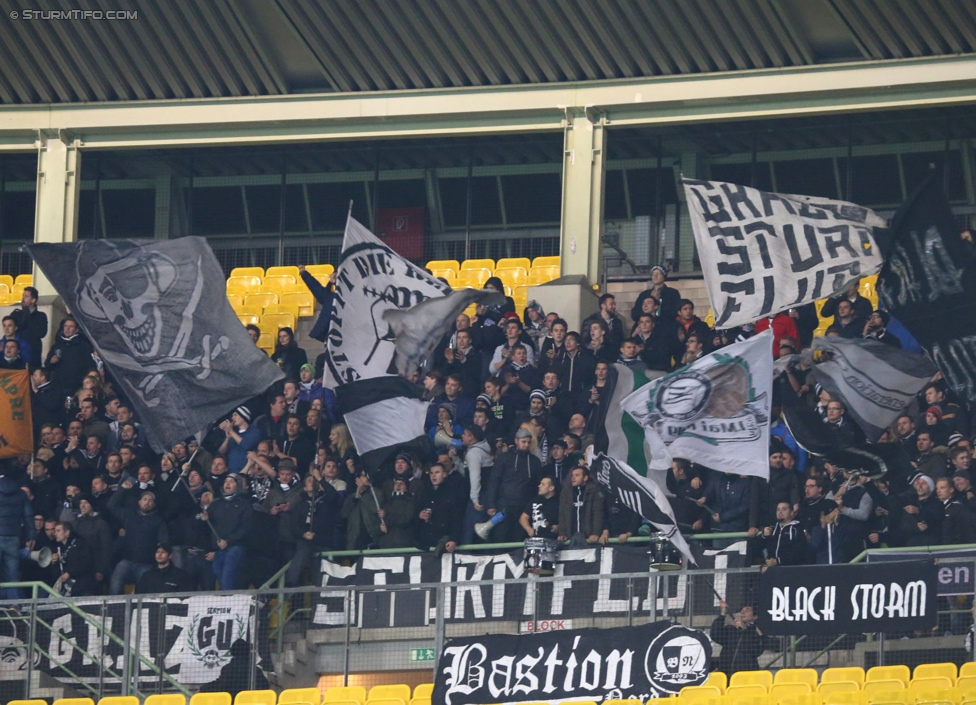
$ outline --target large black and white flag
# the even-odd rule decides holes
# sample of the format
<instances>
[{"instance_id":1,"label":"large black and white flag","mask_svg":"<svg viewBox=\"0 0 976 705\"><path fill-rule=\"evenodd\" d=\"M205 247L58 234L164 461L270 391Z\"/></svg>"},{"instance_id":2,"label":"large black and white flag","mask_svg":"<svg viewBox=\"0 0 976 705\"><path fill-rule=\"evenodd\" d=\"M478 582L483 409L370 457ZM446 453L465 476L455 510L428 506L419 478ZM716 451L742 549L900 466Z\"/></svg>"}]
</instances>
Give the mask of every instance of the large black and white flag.
<instances>
[{"instance_id":1,"label":"large black and white flag","mask_svg":"<svg viewBox=\"0 0 976 705\"><path fill-rule=\"evenodd\" d=\"M227 302L222 271L206 240L195 236L165 241L116 241L96 240L59 244L30 243L26 249L53 285L120 385L148 430L151 445L159 453L200 430L230 410L261 393L284 375L252 341Z\"/></svg>"},{"instance_id":2,"label":"large black and white flag","mask_svg":"<svg viewBox=\"0 0 976 705\"><path fill-rule=\"evenodd\" d=\"M616 497L625 505L655 526L681 552L685 559L695 564L696 560L684 538L679 531L673 511L665 494L654 480L642 475L623 462L600 453L588 459L589 465L599 484L611 497Z\"/></svg>"},{"instance_id":3,"label":"large black and white flag","mask_svg":"<svg viewBox=\"0 0 976 705\"><path fill-rule=\"evenodd\" d=\"M880 270L882 258L873 236L873 228L885 226L885 221L869 209L847 202L815 197L764 192L754 188L721 182L683 179L688 208L711 305L714 310L717 328L728 328L754 322L762 317L818 300L844 290L852 281Z\"/></svg>"},{"instance_id":4,"label":"large black and white flag","mask_svg":"<svg viewBox=\"0 0 976 705\"><path fill-rule=\"evenodd\" d=\"M816 338L813 342L815 364L812 369L815 379L831 396L844 404L848 414L864 432L868 440L876 442L937 371L927 357L871 339L848 339L835 336Z\"/></svg>"},{"instance_id":5,"label":"large black and white flag","mask_svg":"<svg viewBox=\"0 0 976 705\"><path fill-rule=\"evenodd\" d=\"M423 447L426 443L424 425L427 403L420 401L421 389L405 379L423 365L458 315L473 302L497 303L502 294L481 290L466 289L454 292L449 287L396 253L350 216L347 221L340 261L336 274L332 321L326 348L326 385L335 389L338 410L344 417L357 451L370 471L376 470L395 449L410 445Z\"/></svg>"},{"instance_id":6,"label":"large black and white flag","mask_svg":"<svg viewBox=\"0 0 976 705\"><path fill-rule=\"evenodd\" d=\"M922 184L896 213L893 220L890 246L877 286L879 296L887 309L904 324L931 357L952 389L970 402L976 402L976 264L972 243L963 240L938 178L933 175Z\"/></svg>"}]
</instances>

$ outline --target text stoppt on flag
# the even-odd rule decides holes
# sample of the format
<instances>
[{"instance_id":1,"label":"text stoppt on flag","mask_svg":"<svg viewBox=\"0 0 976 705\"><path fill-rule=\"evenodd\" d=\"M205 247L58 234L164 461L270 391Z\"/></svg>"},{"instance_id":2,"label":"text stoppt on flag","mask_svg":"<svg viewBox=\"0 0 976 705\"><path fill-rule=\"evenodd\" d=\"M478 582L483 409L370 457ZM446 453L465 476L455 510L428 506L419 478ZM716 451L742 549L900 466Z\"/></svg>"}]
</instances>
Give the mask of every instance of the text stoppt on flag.
<instances>
[{"instance_id":1,"label":"text stoppt on flag","mask_svg":"<svg viewBox=\"0 0 976 705\"><path fill-rule=\"evenodd\" d=\"M683 179L688 207L710 300L718 328L728 328L753 322L762 317L817 300L842 290L853 280L879 270L883 262L873 237L872 228L884 226L886 222L869 209L846 202L820 198L772 193L729 183Z\"/></svg>"}]
</instances>

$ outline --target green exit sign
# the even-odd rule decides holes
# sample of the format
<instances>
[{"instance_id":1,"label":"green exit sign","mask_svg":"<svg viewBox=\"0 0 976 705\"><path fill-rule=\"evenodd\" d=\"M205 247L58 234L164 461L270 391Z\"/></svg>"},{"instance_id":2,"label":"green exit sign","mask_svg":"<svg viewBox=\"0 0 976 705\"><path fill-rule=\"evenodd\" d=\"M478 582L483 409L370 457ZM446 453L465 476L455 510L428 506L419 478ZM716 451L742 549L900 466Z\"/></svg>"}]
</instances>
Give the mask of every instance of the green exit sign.
<instances>
[{"instance_id":1,"label":"green exit sign","mask_svg":"<svg viewBox=\"0 0 976 705\"><path fill-rule=\"evenodd\" d=\"M409 662L418 662L435 661L435 650L431 648L432 649L409 649Z\"/></svg>"}]
</instances>

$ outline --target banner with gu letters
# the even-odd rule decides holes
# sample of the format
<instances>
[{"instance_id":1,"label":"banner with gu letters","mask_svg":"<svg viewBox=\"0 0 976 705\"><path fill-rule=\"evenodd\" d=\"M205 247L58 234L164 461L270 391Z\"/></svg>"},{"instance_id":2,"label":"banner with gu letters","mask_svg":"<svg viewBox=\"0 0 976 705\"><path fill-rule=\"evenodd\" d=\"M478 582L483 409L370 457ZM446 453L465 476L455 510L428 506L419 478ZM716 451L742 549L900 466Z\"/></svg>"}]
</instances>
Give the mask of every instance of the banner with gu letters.
<instances>
[{"instance_id":1,"label":"banner with gu letters","mask_svg":"<svg viewBox=\"0 0 976 705\"><path fill-rule=\"evenodd\" d=\"M772 387L772 332L768 330L744 341L725 347L638 389L623 400L620 405L645 429L649 447L665 445L672 457L693 458L702 465L726 472L768 478L769 413Z\"/></svg>"},{"instance_id":2,"label":"banner with gu letters","mask_svg":"<svg viewBox=\"0 0 976 705\"><path fill-rule=\"evenodd\" d=\"M934 560L919 561L895 561L888 563L823 565L789 567L775 566L762 573L759 584L759 627L763 633L771 636L792 635L831 635L876 632L908 632L935 627L937 623L937 581Z\"/></svg>"},{"instance_id":3,"label":"banner with gu letters","mask_svg":"<svg viewBox=\"0 0 976 705\"><path fill-rule=\"evenodd\" d=\"M885 221L869 209L847 202L807 196L772 193L729 183L683 179L689 212L711 305L715 313L715 328L723 329L754 322L760 318L815 301L841 291L858 278L878 271L882 265L882 255L873 238L873 228L886 226Z\"/></svg>"},{"instance_id":4,"label":"banner with gu letters","mask_svg":"<svg viewBox=\"0 0 976 705\"><path fill-rule=\"evenodd\" d=\"M180 682L185 683L209 683L219 676L222 668L234 658L231 649L237 639L248 641L250 616L254 598L242 595L225 595L218 597L190 597L187 601L187 626L183 634L185 640L182 651L183 656L180 671ZM249 654L249 645L243 654Z\"/></svg>"},{"instance_id":5,"label":"banner with gu letters","mask_svg":"<svg viewBox=\"0 0 976 705\"><path fill-rule=\"evenodd\" d=\"M677 695L683 687L702 684L708 679L712 645L705 633L663 621L636 627L570 630L530 635L489 635L451 639L446 644L437 667L432 702L438 705L469 705L526 702L564 702L573 698L600 702L613 699L646 699Z\"/></svg>"}]
</instances>

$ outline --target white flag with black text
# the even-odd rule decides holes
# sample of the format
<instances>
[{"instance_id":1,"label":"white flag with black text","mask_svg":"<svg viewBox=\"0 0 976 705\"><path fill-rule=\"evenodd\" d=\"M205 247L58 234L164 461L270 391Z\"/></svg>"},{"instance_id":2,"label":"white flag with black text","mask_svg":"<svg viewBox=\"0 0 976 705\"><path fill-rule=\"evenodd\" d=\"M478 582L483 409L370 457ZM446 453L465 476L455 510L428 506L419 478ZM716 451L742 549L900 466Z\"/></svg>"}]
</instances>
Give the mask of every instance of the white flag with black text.
<instances>
[{"instance_id":1,"label":"white flag with black text","mask_svg":"<svg viewBox=\"0 0 976 705\"><path fill-rule=\"evenodd\" d=\"M343 415L357 450L368 470L375 471L395 449L408 445L423 446L426 442L424 431L427 404L419 399L421 388L405 379L425 363L436 346L453 324L457 315L474 302L497 303L502 294L483 290L466 289L455 291L396 253L351 216L347 220L339 266L336 273L332 319L326 349L326 385L335 389L338 412Z\"/></svg>"},{"instance_id":2,"label":"white flag with black text","mask_svg":"<svg viewBox=\"0 0 976 705\"><path fill-rule=\"evenodd\" d=\"M721 182L683 179L689 212L716 328L725 329L754 322L763 317L824 298L845 289L852 281L881 270L882 256L873 236L873 228L886 226L885 221L871 210L848 202L807 196L772 193L744 186Z\"/></svg>"}]
</instances>

